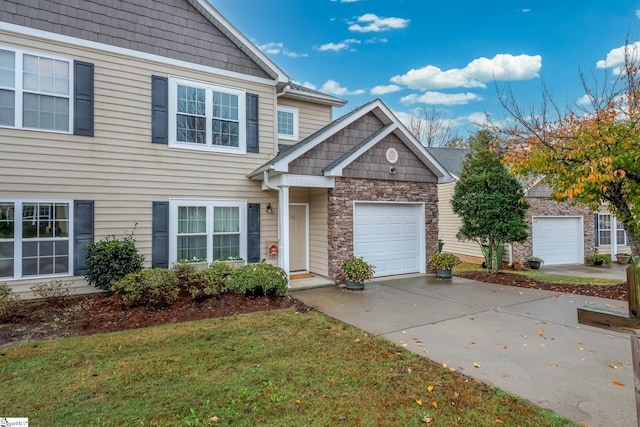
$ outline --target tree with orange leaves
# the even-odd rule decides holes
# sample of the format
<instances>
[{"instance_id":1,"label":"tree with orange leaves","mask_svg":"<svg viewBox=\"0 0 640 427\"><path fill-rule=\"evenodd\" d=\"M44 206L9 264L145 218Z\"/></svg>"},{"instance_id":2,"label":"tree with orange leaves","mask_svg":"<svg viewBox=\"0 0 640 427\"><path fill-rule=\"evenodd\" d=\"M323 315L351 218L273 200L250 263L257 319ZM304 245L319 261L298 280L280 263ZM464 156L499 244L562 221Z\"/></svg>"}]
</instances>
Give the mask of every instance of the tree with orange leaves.
<instances>
[{"instance_id":1,"label":"tree with orange leaves","mask_svg":"<svg viewBox=\"0 0 640 427\"><path fill-rule=\"evenodd\" d=\"M541 179L554 190L553 198L559 202L586 205L596 212L603 203L607 204L611 213L624 224L633 254L640 255L640 68L633 46L627 44L625 48L624 63L616 80L611 84L605 83L602 90L598 91L581 75L582 84L590 101L589 109L562 111L553 101L547 90L543 88L543 101L541 111L526 113L518 106L511 90L498 93L499 98L509 117L510 127L493 125L493 130L499 135L506 152L503 158L513 173L534 179Z\"/></svg>"}]
</instances>

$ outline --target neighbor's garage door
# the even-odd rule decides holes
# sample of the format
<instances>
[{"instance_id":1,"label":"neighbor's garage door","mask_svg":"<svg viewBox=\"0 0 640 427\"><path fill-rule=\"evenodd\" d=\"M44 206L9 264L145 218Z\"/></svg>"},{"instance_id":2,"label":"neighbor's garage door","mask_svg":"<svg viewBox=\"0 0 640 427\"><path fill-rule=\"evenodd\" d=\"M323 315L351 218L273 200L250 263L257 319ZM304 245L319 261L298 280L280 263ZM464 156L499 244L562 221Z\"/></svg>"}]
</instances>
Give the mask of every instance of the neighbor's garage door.
<instances>
[{"instance_id":1,"label":"neighbor's garage door","mask_svg":"<svg viewBox=\"0 0 640 427\"><path fill-rule=\"evenodd\" d=\"M584 263L583 236L583 226L581 217L533 217L533 224L532 228L533 232L533 255L542 258L545 264L563 264Z\"/></svg>"},{"instance_id":2,"label":"neighbor's garage door","mask_svg":"<svg viewBox=\"0 0 640 427\"><path fill-rule=\"evenodd\" d=\"M424 262L425 233L424 226L424 208L422 204L366 203L356 203L354 209L354 252L356 256L362 257L368 262L375 265L376 277L425 271Z\"/></svg>"}]
</instances>

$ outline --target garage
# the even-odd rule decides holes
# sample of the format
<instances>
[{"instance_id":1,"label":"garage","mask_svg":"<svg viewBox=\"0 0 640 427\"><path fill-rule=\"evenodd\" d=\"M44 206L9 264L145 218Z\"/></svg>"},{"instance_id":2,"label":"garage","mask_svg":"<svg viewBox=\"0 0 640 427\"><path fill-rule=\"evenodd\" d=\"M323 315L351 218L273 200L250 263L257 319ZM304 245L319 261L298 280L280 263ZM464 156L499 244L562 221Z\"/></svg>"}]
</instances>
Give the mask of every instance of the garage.
<instances>
[{"instance_id":1,"label":"garage","mask_svg":"<svg viewBox=\"0 0 640 427\"><path fill-rule=\"evenodd\" d=\"M356 202L354 206L354 255L362 258L376 267L376 277L412 273L425 272L425 234L424 203L370 203Z\"/></svg>"},{"instance_id":2,"label":"garage","mask_svg":"<svg viewBox=\"0 0 640 427\"><path fill-rule=\"evenodd\" d=\"M532 226L533 255L542 258L545 264L551 265L556 264L575 264L584 262L583 235L583 226L582 217L532 217Z\"/></svg>"}]
</instances>

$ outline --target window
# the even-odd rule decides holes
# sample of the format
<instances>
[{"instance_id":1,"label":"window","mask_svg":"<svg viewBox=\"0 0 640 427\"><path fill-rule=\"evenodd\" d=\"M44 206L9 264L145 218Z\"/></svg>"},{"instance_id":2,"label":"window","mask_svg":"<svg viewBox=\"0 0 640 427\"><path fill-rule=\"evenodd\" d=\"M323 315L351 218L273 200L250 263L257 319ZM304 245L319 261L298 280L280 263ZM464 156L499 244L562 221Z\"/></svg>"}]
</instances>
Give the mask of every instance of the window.
<instances>
[{"instance_id":1,"label":"window","mask_svg":"<svg viewBox=\"0 0 640 427\"><path fill-rule=\"evenodd\" d=\"M238 256L246 258L246 246L241 236L246 236L246 203L230 201L176 201L171 203L170 215L173 219L171 223L175 232L170 232L175 241L171 246L172 260L199 259L207 260L209 262Z\"/></svg>"},{"instance_id":2,"label":"window","mask_svg":"<svg viewBox=\"0 0 640 427\"><path fill-rule=\"evenodd\" d=\"M169 83L169 133L170 137L169 145L175 147L242 153L246 152L246 95L244 91L185 80L170 78Z\"/></svg>"},{"instance_id":3,"label":"window","mask_svg":"<svg viewBox=\"0 0 640 427\"><path fill-rule=\"evenodd\" d=\"M298 140L298 121L299 113L297 108L279 106L277 113L277 125L278 137L283 139Z\"/></svg>"},{"instance_id":4,"label":"window","mask_svg":"<svg viewBox=\"0 0 640 427\"><path fill-rule=\"evenodd\" d=\"M71 99L72 83L71 61L62 59L5 49L0 49L0 125L21 128L48 130L64 132L69 132L72 127Z\"/></svg>"},{"instance_id":5,"label":"window","mask_svg":"<svg viewBox=\"0 0 640 427\"><path fill-rule=\"evenodd\" d=\"M13 201L11 202L0 202L0 278L24 278L40 276L63 275L69 275L71 270L71 231L72 203L55 201L46 202L40 201Z\"/></svg>"},{"instance_id":6,"label":"window","mask_svg":"<svg viewBox=\"0 0 640 427\"><path fill-rule=\"evenodd\" d=\"M610 214L598 214L598 240L599 246L604 246L611 245L612 217ZM617 245L627 245L627 238L625 230L622 222L616 221L616 239Z\"/></svg>"}]
</instances>

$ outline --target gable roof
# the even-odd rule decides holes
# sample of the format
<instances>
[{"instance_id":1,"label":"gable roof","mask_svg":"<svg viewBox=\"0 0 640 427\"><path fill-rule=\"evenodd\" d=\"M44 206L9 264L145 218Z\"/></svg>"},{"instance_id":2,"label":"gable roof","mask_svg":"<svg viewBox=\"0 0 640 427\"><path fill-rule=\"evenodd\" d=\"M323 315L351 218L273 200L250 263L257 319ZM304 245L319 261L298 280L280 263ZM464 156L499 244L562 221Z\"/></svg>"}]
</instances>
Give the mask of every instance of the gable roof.
<instances>
[{"instance_id":1,"label":"gable roof","mask_svg":"<svg viewBox=\"0 0 640 427\"><path fill-rule=\"evenodd\" d=\"M347 102L346 100L331 96L316 90L294 83L289 83L278 96L281 96L290 99L307 101L311 100L316 103L338 107L344 106Z\"/></svg>"},{"instance_id":2,"label":"gable roof","mask_svg":"<svg viewBox=\"0 0 640 427\"><path fill-rule=\"evenodd\" d=\"M277 156L249 174L248 177L252 179L261 179L263 172L268 171L279 173L287 173L292 162L322 143L343 129L369 113L373 114L383 124L384 128L371 135L340 158L333 162L324 169L324 176L341 176L342 170L389 134L394 133L417 158L438 178L439 182L446 182L452 179L446 170L408 130L383 102L378 98L357 108L320 129L313 134L295 144L285 151L281 151Z\"/></svg>"},{"instance_id":3,"label":"gable roof","mask_svg":"<svg viewBox=\"0 0 640 427\"><path fill-rule=\"evenodd\" d=\"M291 79L284 71L232 24L206 0L185 0L203 14L212 24L222 32L231 40L246 54L260 66L268 74L276 81L276 83L283 86L289 83Z\"/></svg>"},{"instance_id":4,"label":"gable roof","mask_svg":"<svg viewBox=\"0 0 640 427\"><path fill-rule=\"evenodd\" d=\"M455 180L458 180L462 170L462 166L467 155L472 150L468 149L452 148L427 147L427 151L442 164L449 173L453 176Z\"/></svg>"}]
</instances>

